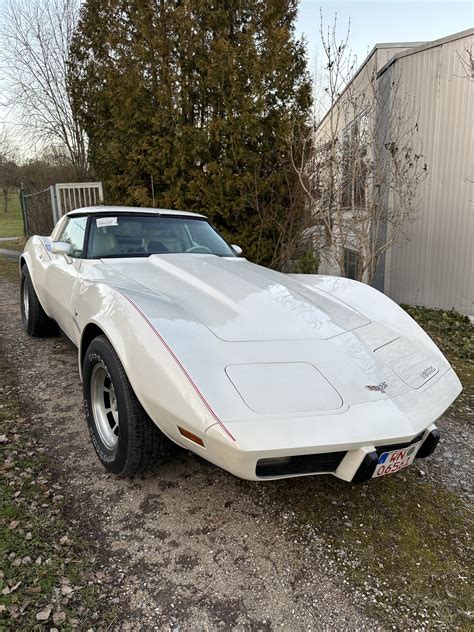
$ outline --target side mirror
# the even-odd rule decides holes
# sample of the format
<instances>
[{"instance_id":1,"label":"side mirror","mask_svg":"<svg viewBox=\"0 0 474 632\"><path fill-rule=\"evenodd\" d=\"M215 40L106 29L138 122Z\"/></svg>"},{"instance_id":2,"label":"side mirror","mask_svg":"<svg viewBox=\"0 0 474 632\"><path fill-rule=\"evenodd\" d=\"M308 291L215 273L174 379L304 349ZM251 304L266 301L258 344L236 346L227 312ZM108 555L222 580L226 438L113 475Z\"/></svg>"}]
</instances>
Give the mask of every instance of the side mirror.
<instances>
[{"instance_id":1,"label":"side mirror","mask_svg":"<svg viewBox=\"0 0 474 632\"><path fill-rule=\"evenodd\" d=\"M69 256L72 251L72 245L68 243L64 242L52 242L51 247L51 252L54 254Z\"/></svg>"},{"instance_id":2,"label":"side mirror","mask_svg":"<svg viewBox=\"0 0 474 632\"><path fill-rule=\"evenodd\" d=\"M231 246L235 253L239 256L241 255L243 251L241 247L237 245L233 245Z\"/></svg>"}]
</instances>

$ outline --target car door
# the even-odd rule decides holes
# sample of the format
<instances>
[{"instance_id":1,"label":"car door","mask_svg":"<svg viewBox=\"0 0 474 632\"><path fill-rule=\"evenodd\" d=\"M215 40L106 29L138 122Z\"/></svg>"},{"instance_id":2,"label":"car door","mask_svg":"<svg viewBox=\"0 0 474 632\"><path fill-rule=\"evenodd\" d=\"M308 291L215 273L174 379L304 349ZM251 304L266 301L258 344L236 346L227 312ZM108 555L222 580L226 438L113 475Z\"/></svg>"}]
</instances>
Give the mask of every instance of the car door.
<instances>
[{"instance_id":1,"label":"car door","mask_svg":"<svg viewBox=\"0 0 474 632\"><path fill-rule=\"evenodd\" d=\"M74 315L73 300L81 279L81 266L84 249L87 221L87 216L80 217L70 217L54 241L69 243L72 248L69 255L51 253L51 262L45 274L45 290L48 295L48 303L51 314L61 328L73 342L77 342L77 333L73 319Z\"/></svg>"}]
</instances>

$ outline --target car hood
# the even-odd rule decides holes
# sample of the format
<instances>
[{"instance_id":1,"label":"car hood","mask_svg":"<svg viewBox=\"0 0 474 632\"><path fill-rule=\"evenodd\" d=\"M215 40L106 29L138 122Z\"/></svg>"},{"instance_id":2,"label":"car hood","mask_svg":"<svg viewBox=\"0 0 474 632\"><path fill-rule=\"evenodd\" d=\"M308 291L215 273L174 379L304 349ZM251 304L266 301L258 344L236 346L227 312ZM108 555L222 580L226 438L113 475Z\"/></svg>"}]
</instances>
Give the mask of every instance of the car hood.
<instances>
[{"instance_id":1,"label":"car hood","mask_svg":"<svg viewBox=\"0 0 474 632\"><path fill-rule=\"evenodd\" d=\"M170 254L166 255L153 255L147 258L107 259L101 260L107 269L106 277L111 284L155 294L161 298L165 296L178 304L202 323L216 336L222 340L232 342L282 340L325 340L367 325L370 321L359 312L343 302L316 288L309 288L290 276L253 264L242 258L231 258L194 254Z\"/></svg>"},{"instance_id":2,"label":"car hood","mask_svg":"<svg viewBox=\"0 0 474 632\"><path fill-rule=\"evenodd\" d=\"M160 352L163 345L169 350L221 421L242 421L251 419L339 414L352 405L388 399L397 416L406 401L416 405L416 393L430 381L437 381L450 367L438 349L410 318L386 297L365 285L334 277L300 275L296 278L261 267L242 259L193 254L167 254L140 258L89 260L84 262L83 274L86 282L81 298L89 304L88 291L101 293L102 300L100 320L109 313L120 319L120 326L128 327L129 305L123 301L114 302L107 286L125 296L146 319L156 334Z\"/></svg>"}]
</instances>

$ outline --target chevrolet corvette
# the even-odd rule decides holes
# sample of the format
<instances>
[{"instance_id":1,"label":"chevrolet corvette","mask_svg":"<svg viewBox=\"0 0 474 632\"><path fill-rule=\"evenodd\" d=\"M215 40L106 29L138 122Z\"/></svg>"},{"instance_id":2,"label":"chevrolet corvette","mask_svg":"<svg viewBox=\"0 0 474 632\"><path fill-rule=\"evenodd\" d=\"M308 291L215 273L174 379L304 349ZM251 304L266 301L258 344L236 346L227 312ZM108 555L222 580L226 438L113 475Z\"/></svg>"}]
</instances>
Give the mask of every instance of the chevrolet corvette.
<instances>
[{"instance_id":1,"label":"chevrolet corvette","mask_svg":"<svg viewBox=\"0 0 474 632\"><path fill-rule=\"evenodd\" d=\"M246 261L238 247L229 245L203 215L173 210L103 206L77 209L62 217L49 237L31 236L20 258L22 323L29 336L49 336L60 330L77 346L87 426L97 456L107 470L124 477L159 464L171 441L239 477L253 481L305 475L329 474L354 483L400 471L416 459L431 455L440 437L436 422L461 391L461 384L449 363L431 339L400 306L372 287L349 279L330 276L281 273Z\"/></svg>"}]
</instances>

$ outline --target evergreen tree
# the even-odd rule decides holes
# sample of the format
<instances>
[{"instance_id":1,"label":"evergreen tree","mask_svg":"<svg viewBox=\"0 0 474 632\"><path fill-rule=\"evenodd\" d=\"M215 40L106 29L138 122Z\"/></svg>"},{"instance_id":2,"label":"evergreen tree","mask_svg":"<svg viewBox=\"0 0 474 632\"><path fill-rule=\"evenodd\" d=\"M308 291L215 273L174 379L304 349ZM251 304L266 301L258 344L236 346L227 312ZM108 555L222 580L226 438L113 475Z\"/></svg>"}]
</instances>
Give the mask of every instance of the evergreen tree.
<instances>
[{"instance_id":1,"label":"evergreen tree","mask_svg":"<svg viewBox=\"0 0 474 632\"><path fill-rule=\"evenodd\" d=\"M311 100L311 89L306 67L304 44L293 35L298 0L86 0L72 47L69 88L78 114L88 134L90 159L98 175L104 180L109 201L151 206L151 175L157 206L204 212L227 237L242 246L247 257L275 266L290 254L286 247L298 225L298 213L304 210L298 182L290 163L288 142L292 125L305 123Z\"/></svg>"}]
</instances>

